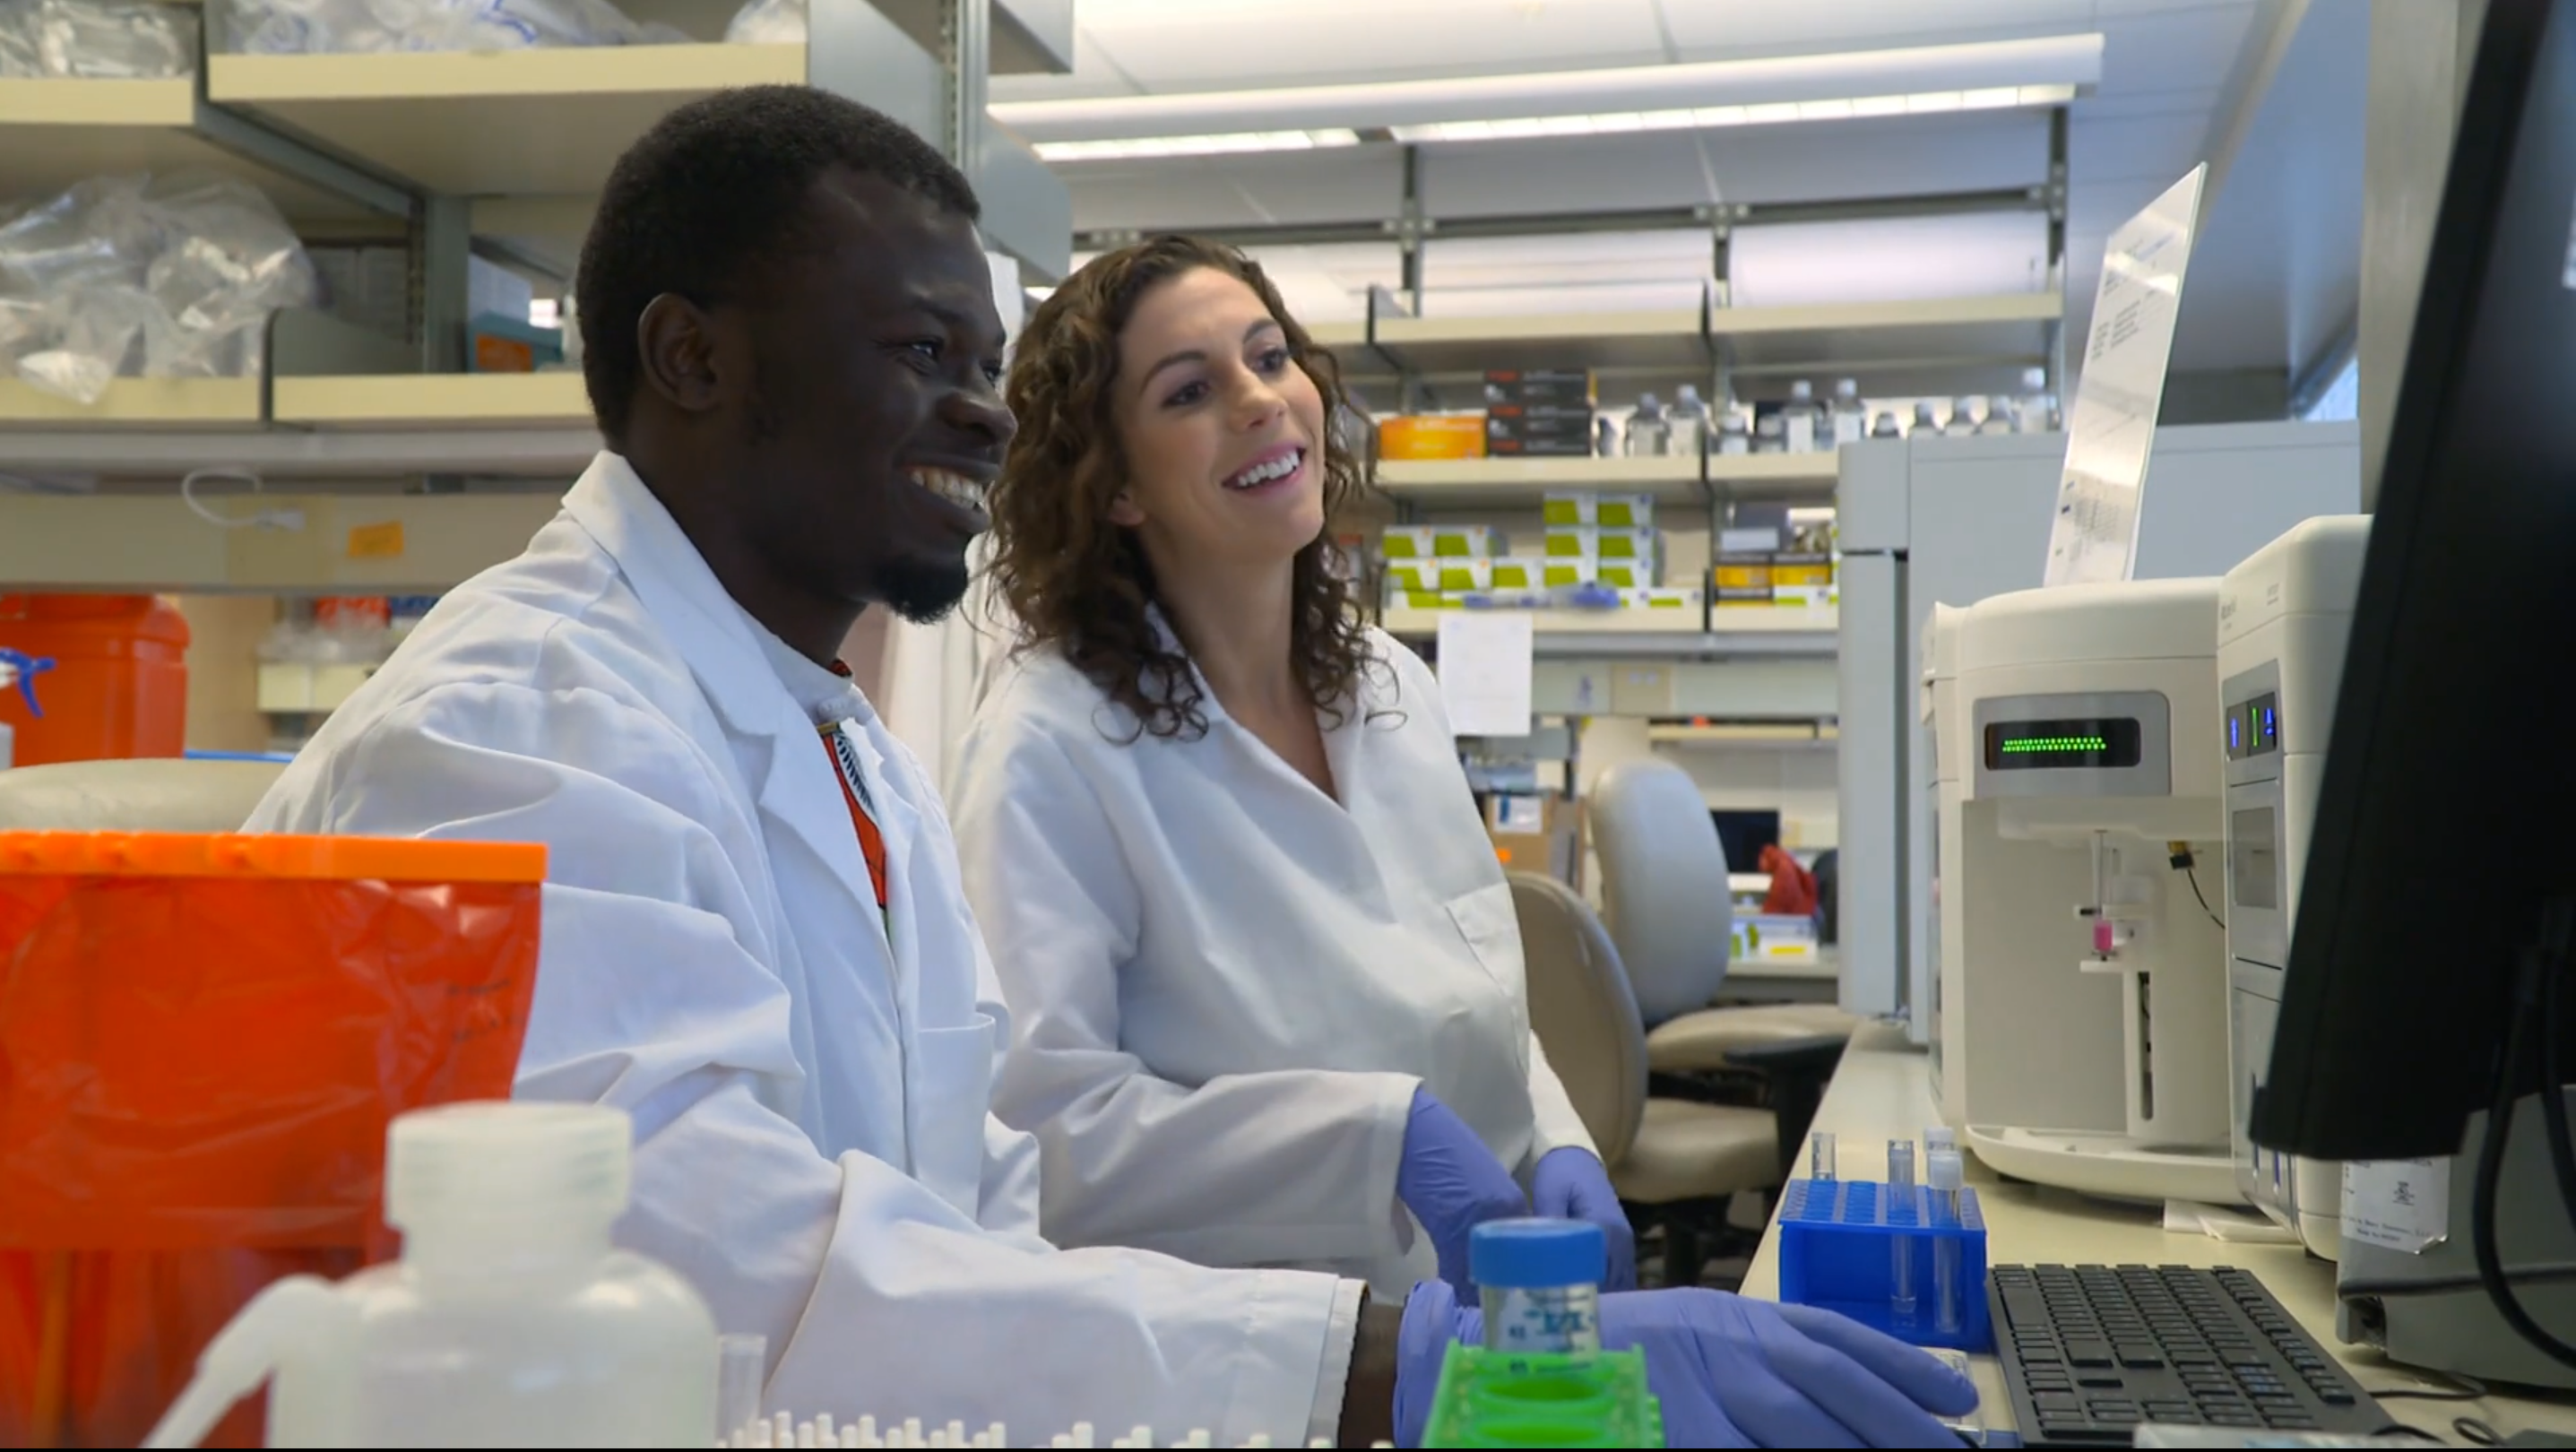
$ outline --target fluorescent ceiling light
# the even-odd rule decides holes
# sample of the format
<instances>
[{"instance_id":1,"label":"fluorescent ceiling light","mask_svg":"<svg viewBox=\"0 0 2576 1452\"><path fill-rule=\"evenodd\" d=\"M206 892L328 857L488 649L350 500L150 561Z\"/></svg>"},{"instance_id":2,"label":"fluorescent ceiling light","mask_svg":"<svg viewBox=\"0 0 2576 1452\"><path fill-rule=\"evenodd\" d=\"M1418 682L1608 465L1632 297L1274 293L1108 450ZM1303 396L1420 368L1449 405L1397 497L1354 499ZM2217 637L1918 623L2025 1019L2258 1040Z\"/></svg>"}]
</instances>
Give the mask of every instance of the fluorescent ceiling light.
<instances>
[{"instance_id":1,"label":"fluorescent ceiling light","mask_svg":"<svg viewBox=\"0 0 2576 1452\"><path fill-rule=\"evenodd\" d=\"M1435 123L1390 128L1396 142L1418 144L1775 124L1805 121L2001 109L2062 104L2076 95L2073 86L2052 85L1924 93L1790 104L1703 107L1697 109L1518 118L1506 120Z\"/></svg>"},{"instance_id":2,"label":"fluorescent ceiling light","mask_svg":"<svg viewBox=\"0 0 2576 1452\"><path fill-rule=\"evenodd\" d=\"M1339 133L1471 123L1497 124L1495 118L1637 117L1626 129L1672 129L1679 113L1742 110L1742 125L1913 112L1864 109L1892 98L1943 97L1989 97L2054 86L2071 94L2099 82L2104 37L2092 33L2037 39L1765 59L1310 87L1001 103L989 107L994 120L1040 147L1069 142Z\"/></svg>"},{"instance_id":3,"label":"fluorescent ceiling light","mask_svg":"<svg viewBox=\"0 0 2576 1452\"><path fill-rule=\"evenodd\" d=\"M1307 150L1359 145L1360 137L1346 128L1296 131L1242 132L1033 143L1032 149L1043 162L1066 162Z\"/></svg>"}]
</instances>

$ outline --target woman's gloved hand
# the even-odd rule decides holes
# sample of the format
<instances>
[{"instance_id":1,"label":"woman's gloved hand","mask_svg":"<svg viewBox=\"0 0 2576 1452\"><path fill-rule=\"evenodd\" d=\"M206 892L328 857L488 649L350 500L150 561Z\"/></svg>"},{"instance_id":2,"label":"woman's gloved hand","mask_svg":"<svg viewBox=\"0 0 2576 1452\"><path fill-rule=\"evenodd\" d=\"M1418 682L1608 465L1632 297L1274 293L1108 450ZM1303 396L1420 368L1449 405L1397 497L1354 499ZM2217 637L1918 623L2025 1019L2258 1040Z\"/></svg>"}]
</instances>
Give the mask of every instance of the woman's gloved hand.
<instances>
[{"instance_id":1,"label":"woman's gloved hand","mask_svg":"<svg viewBox=\"0 0 2576 1452\"><path fill-rule=\"evenodd\" d=\"M1667 1447L1936 1447L1956 1444L1936 1417L1966 1415L1979 1403L1974 1386L1928 1354L1833 1313L1695 1289L1604 1295L1599 1306L1605 1349L1643 1348L1651 1389L1660 1403ZM1416 1287L1405 1308L1398 1348L1394 1419L1399 1446L1419 1446L1449 1343L1482 1340L1483 1314L1465 1306L1442 1284L1427 1281Z\"/></svg>"},{"instance_id":2,"label":"woman's gloved hand","mask_svg":"<svg viewBox=\"0 0 2576 1452\"><path fill-rule=\"evenodd\" d=\"M1637 1287L1633 1229L1599 1158L1593 1152L1572 1146L1556 1149L1541 1158L1532 1174L1531 1214L1541 1217L1584 1221L1597 1225L1604 1232L1608 1269L1600 1288L1604 1292L1632 1291Z\"/></svg>"},{"instance_id":3,"label":"woman's gloved hand","mask_svg":"<svg viewBox=\"0 0 2576 1452\"><path fill-rule=\"evenodd\" d=\"M1463 1299L1472 1301L1476 1295L1469 1269L1469 1242L1474 1226L1487 1220L1529 1215L1528 1203L1517 1183L1470 1127L1426 1090L1418 1089L1410 1110L1397 1181L1398 1198L1431 1235L1441 1276Z\"/></svg>"}]
</instances>

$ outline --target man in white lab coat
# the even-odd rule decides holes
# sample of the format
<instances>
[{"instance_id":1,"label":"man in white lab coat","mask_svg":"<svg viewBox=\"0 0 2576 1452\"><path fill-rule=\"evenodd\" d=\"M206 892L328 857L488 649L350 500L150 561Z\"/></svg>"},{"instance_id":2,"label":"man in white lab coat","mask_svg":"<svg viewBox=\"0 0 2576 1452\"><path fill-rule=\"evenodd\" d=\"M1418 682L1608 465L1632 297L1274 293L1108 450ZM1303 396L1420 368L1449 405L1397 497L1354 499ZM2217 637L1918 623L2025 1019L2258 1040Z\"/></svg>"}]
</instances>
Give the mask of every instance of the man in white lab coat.
<instances>
[{"instance_id":1,"label":"man in white lab coat","mask_svg":"<svg viewBox=\"0 0 2576 1452\"><path fill-rule=\"evenodd\" d=\"M1022 1440L1087 1422L1295 1441L1386 1437L1398 1395L1398 1310L1327 1274L1206 1270L1140 1251L1054 1251L1038 1238L1035 1149L987 1113L1005 1017L933 787L834 663L837 648L868 603L935 620L964 592L966 546L1013 425L995 390L1004 345L967 183L927 145L878 113L803 87L724 92L673 112L618 162L578 267L588 389L608 445L524 554L454 591L299 757L250 822L252 830L544 841L551 848L540 971L516 1092L526 1098L610 1102L636 1119L635 1201L619 1239L688 1275L726 1328L769 1337L772 1404L804 1412L1008 1423ZM1657 1333L1672 1387L1709 1384L1713 1359L1755 1384L1762 1348L1680 1323ZM1402 1391L1419 1407L1440 1349L1407 1350ZM1804 1342L1772 1358L1794 1382L1824 1351Z\"/></svg>"}]
</instances>

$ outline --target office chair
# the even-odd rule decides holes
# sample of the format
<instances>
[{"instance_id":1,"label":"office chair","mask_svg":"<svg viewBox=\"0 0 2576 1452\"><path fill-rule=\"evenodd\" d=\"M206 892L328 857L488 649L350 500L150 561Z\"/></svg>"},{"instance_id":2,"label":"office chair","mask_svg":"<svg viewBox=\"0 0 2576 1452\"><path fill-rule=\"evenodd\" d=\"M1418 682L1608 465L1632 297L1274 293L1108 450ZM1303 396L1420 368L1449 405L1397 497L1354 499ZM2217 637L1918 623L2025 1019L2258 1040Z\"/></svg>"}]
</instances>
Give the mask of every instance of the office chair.
<instances>
[{"instance_id":1,"label":"office chair","mask_svg":"<svg viewBox=\"0 0 2576 1452\"><path fill-rule=\"evenodd\" d=\"M1734 926L1724 851L1699 788L1684 769L1668 761L1644 760L1614 766L1595 784L1586 810L1600 869L1603 919L1627 973L1645 1024L1648 1065L1657 1094L1726 1096L1748 1078L1777 1115L1784 1164L1791 1162L1856 1020L1831 1004L1709 1008L1725 981Z\"/></svg>"},{"instance_id":2,"label":"office chair","mask_svg":"<svg viewBox=\"0 0 2576 1452\"><path fill-rule=\"evenodd\" d=\"M1775 1117L1767 1110L1649 1096L1645 1041L1626 974L1602 924L1580 897L1553 877L1516 871L1509 876L1522 939L1533 1029L1593 1139L1615 1190L1639 1229L1662 1229L1666 1285L1696 1285L1713 1243L1732 1234L1725 1214L1738 1191L1774 1189L1786 1181Z\"/></svg>"},{"instance_id":3,"label":"office chair","mask_svg":"<svg viewBox=\"0 0 2576 1452\"><path fill-rule=\"evenodd\" d=\"M85 761L0 770L0 830L19 830L226 833L238 831L284 768L274 763L153 758Z\"/></svg>"}]
</instances>

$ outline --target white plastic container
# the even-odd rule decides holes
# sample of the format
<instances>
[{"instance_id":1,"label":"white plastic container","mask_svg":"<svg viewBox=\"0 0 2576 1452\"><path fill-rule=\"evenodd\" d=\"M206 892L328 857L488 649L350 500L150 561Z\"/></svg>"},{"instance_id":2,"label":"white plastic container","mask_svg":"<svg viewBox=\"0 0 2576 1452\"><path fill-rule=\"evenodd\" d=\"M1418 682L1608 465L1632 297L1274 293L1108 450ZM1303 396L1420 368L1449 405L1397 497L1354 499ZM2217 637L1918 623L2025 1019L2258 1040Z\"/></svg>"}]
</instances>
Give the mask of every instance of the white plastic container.
<instances>
[{"instance_id":1,"label":"white plastic container","mask_svg":"<svg viewBox=\"0 0 2576 1452\"><path fill-rule=\"evenodd\" d=\"M1670 455L1697 459L1702 456L1707 444L1710 428L1710 413L1693 385L1685 384L1680 387L1676 401L1669 413L1666 452Z\"/></svg>"},{"instance_id":2,"label":"white plastic container","mask_svg":"<svg viewBox=\"0 0 2576 1452\"><path fill-rule=\"evenodd\" d=\"M1810 380L1793 380L1791 398L1778 412L1783 424L1786 453L1805 453L1831 447L1828 423L1823 410L1814 397Z\"/></svg>"},{"instance_id":3,"label":"white plastic container","mask_svg":"<svg viewBox=\"0 0 2576 1452\"><path fill-rule=\"evenodd\" d=\"M1834 395L1829 407L1830 439L1826 447L1838 448L1842 445L1861 441L1868 433L1870 418L1869 411L1859 396L1856 379L1844 378L1836 381Z\"/></svg>"},{"instance_id":4,"label":"white plastic container","mask_svg":"<svg viewBox=\"0 0 2576 1452\"><path fill-rule=\"evenodd\" d=\"M144 1446L193 1446L232 1403L274 1374L267 1432L270 1447L712 1446L717 1436L718 1340L711 1313L693 1288L660 1263L611 1247L610 1229L628 1205L632 1126L626 1113L600 1106L486 1102L404 1114L390 1127L385 1218L404 1234L402 1257L334 1285L306 1275L280 1281L249 1303L202 1355L195 1379Z\"/></svg>"}]
</instances>

